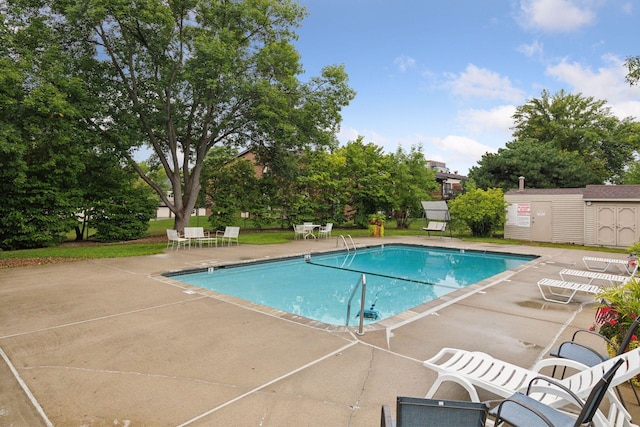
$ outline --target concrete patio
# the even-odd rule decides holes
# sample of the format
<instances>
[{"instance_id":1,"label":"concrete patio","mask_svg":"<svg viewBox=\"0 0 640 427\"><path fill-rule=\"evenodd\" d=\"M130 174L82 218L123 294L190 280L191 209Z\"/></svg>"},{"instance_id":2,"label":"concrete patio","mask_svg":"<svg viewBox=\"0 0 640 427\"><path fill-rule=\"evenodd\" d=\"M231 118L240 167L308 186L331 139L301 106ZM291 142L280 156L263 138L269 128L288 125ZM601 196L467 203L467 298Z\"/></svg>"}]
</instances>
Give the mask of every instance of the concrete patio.
<instances>
[{"instance_id":1,"label":"concrete patio","mask_svg":"<svg viewBox=\"0 0 640 427\"><path fill-rule=\"evenodd\" d=\"M534 261L370 328L362 335L274 312L178 284L159 275L163 272L336 249L336 238L315 241L301 240L279 245L243 245L239 246L170 251L154 256L96 260L0 270L0 409L0 426L379 426L381 404L390 404L395 418L395 398L399 395L423 397L437 376L421 364L444 346L483 351L528 368L558 343L569 338L575 329L592 326L595 307L586 295L578 295L575 303L564 305L544 302L535 283L542 277L558 277L559 270L570 266L581 268L582 255L612 257L608 254L576 250L466 243L459 240L424 236L356 240L361 244L404 243L539 255ZM451 386L439 390L439 397L466 399L463 391ZM627 403L636 420L640 415L639 407L627 393Z\"/></svg>"}]
</instances>

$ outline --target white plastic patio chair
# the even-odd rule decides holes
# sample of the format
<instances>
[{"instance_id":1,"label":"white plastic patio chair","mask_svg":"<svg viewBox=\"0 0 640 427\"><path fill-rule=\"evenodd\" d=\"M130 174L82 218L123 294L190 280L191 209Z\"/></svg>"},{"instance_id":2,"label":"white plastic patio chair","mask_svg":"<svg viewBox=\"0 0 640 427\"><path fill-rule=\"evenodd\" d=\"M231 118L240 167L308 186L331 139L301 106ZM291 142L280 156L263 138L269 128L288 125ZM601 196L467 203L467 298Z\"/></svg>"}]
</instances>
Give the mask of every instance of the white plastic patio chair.
<instances>
[{"instance_id":1,"label":"white plastic patio chair","mask_svg":"<svg viewBox=\"0 0 640 427\"><path fill-rule=\"evenodd\" d=\"M180 236L177 230L171 229L166 230L168 240L167 247L175 248L177 251L181 245L185 248L187 243L188 245L189 239Z\"/></svg>"},{"instance_id":2,"label":"white plastic patio chair","mask_svg":"<svg viewBox=\"0 0 640 427\"><path fill-rule=\"evenodd\" d=\"M318 233L318 237L322 237L327 238L331 237L333 223L328 223L325 225L320 227Z\"/></svg>"},{"instance_id":3,"label":"white plastic patio chair","mask_svg":"<svg viewBox=\"0 0 640 427\"><path fill-rule=\"evenodd\" d=\"M229 246L235 241L236 245L240 244L239 243L239 233L240 227L234 226L226 226L224 232L220 231L216 231L216 238L221 239L222 246L224 246L225 240Z\"/></svg>"},{"instance_id":4,"label":"white plastic patio chair","mask_svg":"<svg viewBox=\"0 0 640 427\"><path fill-rule=\"evenodd\" d=\"M304 224L299 224L301 225L293 225L294 233L294 240L298 239L299 238L304 238L305 234L305 228Z\"/></svg>"}]
</instances>

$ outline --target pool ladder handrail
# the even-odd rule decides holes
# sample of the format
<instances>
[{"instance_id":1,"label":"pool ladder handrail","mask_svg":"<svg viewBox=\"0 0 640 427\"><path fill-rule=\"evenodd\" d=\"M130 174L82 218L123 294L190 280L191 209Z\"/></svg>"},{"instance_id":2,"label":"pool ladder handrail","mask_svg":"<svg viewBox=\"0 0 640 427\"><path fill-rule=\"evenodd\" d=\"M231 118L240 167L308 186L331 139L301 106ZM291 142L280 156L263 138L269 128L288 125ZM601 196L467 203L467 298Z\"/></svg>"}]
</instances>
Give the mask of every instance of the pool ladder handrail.
<instances>
[{"instance_id":1,"label":"pool ladder handrail","mask_svg":"<svg viewBox=\"0 0 640 427\"><path fill-rule=\"evenodd\" d=\"M337 248L340 240L339 239L341 238L344 245L349 253L350 249L348 245L344 236L345 235L339 235L338 239L337 240L336 246ZM350 234L347 235L352 245L354 252L356 251L356 247L355 243L352 238Z\"/></svg>"},{"instance_id":2,"label":"pool ladder handrail","mask_svg":"<svg viewBox=\"0 0 640 427\"><path fill-rule=\"evenodd\" d=\"M348 302L346 320L346 326L348 326L350 317L352 300L356 291L360 286L361 290L361 297L359 321L358 335L363 335L364 309L365 304L366 284L366 276L363 272L360 277L356 285L352 291Z\"/></svg>"}]
</instances>

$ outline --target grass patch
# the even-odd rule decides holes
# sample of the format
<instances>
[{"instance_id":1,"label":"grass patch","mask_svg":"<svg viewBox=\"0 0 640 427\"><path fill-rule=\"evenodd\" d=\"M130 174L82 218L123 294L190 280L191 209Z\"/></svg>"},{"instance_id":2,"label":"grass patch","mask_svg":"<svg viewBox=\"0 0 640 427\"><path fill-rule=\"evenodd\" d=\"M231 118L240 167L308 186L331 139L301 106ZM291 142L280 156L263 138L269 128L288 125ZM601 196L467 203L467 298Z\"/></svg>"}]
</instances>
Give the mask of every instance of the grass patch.
<instances>
[{"instance_id":1,"label":"grass patch","mask_svg":"<svg viewBox=\"0 0 640 427\"><path fill-rule=\"evenodd\" d=\"M157 243L142 243L128 242L109 244L101 244L93 242L68 243L56 247L13 251L0 251L0 259L42 259L59 258L76 259L111 258L152 255L162 253L166 248L166 228L173 228L174 219L151 220L147 236L157 239ZM563 249L597 251L624 254L628 253L625 248L590 247L577 245L536 242L506 239L500 237L486 238L478 238L453 230L453 237L469 242L486 243L501 245L519 245L537 247L546 247ZM252 244L256 245L288 243L294 240L293 230L277 228L273 229L257 230L246 229L241 227L240 244ZM421 228L425 221L414 220L409 229L396 229L394 221L388 221L385 227L385 237L427 235ZM340 235L350 235L354 238L369 236L368 229L345 228L334 228L333 233L334 238ZM208 230L208 220L204 217L191 217L190 226L201 226ZM450 236L447 231L444 236Z\"/></svg>"}]
</instances>

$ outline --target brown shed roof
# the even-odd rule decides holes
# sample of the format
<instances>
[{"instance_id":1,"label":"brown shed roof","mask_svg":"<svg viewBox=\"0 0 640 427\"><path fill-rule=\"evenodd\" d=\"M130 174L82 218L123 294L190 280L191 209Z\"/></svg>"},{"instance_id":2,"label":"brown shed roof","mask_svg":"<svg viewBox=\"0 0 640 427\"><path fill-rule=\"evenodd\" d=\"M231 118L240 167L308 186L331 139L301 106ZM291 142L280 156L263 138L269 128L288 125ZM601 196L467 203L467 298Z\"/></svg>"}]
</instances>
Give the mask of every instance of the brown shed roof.
<instances>
[{"instance_id":1,"label":"brown shed roof","mask_svg":"<svg viewBox=\"0 0 640 427\"><path fill-rule=\"evenodd\" d=\"M583 197L584 199L595 200L635 200L640 199L640 185L587 185Z\"/></svg>"},{"instance_id":2,"label":"brown shed roof","mask_svg":"<svg viewBox=\"0 0 640 427\"><path fill-rule=\"evenodd\" d=\"M520 191L517 189L513 189L509 190L504 194L511 195L520 195L518 194L527 195L555 195L580 194L584 193L585 189L583 188L564 188L542 189L535 189L531 188L529 189L525 188L524 190Z\"/></svg>"},{"instance_id":3,"label":"brown shed roof","mask_svg":"<svg viewBox=\"0 0 640 427\"><path fill-rule=\"evenodd\" d=\"M566 188L544 189L525 189L521 191L514 189L509 190L504 194L509 195L559 195L582 194L584 200L640 200L640 185L587 185L586 188Z\"/></svg>"}]
</instances>

